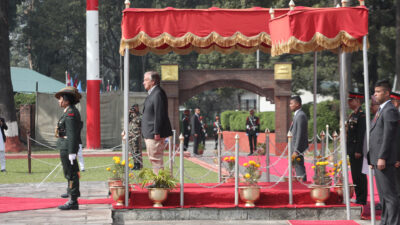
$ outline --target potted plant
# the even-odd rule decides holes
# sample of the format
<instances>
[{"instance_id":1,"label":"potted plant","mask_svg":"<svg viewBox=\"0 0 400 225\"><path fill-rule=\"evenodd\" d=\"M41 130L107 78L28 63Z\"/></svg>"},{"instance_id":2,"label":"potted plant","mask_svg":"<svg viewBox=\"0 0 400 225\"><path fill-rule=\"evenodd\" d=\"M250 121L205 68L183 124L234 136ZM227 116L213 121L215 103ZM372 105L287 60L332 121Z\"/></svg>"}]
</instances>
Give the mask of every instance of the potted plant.
<instances>
[{"instance_id":1,"label":"potted plant","mask_svg":"<svg viewBox=\"0 0 400 225\"><path fill-rule=\"evenodd\" d=\"M137 176L138 182L142 183L142 188L148 188L149 197L154 203L153 207L162 207L162 203L167 197L169 190L174 189L176 186L178 181L172 176L168 170L160 169L156 175L151 169L147 168L142 168L144 169L140 170ZM152 184L146 187L146 185L152 183Z\"/></svg>"},{"instance_id":2,"label":"potted plant","mask_svg":"<svg viewBox=\"0 0 400 225\"><path fill-rule=\"evenodd\" d=\"M334 165L333 169L329 171L329 175L331 175L334 183L333 190L338 194L339 198L339 202L342 202L343 198L343 192L344 192L343 188L343 184L342 165L342 161L341 159L338 163L334 164ZM355 189L355 185L353 184L349 184L349 198L352 198L353 194L354 196ZM350 168L350 164L348 161L347 163Z\"/></svg>"},{"instance_id":3,"label":"potted plant","mask_svg":"<svg viewBox=\"0 0 400 225\"><path fill-rule=\"evenodd\" d=\"M254 202L258 200L260 195L260 188L257 184L260 177L259 169L260 165L254 161L252 160L251 160L243 164L243 166L246 167L243 178L244 176L246 186L239 187L239 194L241 199L246 202L245 207L253 207L255 206Z\"/></svg>"},{"instance_id":4,"label":"potted plant","mask_svg":"<svg viewBox=\"0 0 400 225\"><path fill-rule=\"evenodd\" d=\"M234 176L234 170L235 162L236 158L233 156L229 156L231 157L225 156L223 160L224 164L228 171L228 175L229 176L225 177L225 182L229 183L233 183L235 179Z\"/></svg>"},{"instance_id":5,"label":"potted plant","mask_svg":"<svg viewBox=\"0 0 400 225\"><path fill-rule=\"evenodd\" d=\"M328 173L326 171L326 167L329 163L330 162L324 160L326 159L320 156L315 157L317 158L316 163L312 167L314 170L315 174L313 178L314 183L308 187L312 189L311 190L310 194L312 199L316 202L316 206L321 206L325 205L325 201L329 198L330 194L330 186L332 182L332 180Z\"/></svg>"},{"instance_id":6,"label":"potted plant","mask_svg":"<svg viewBox=\"0 0 400 225\"><path fill-rule=\"evenodd\" d=\"M113 159L114 162L111 167L107 167L106 170L110 172L110 177L108 178L109 192L117 203L118 206L123 205L123 204L125 197L125 187L123 186L124 180L124 168L126 163L124 159L121 161L120 157L114 156ZM129 167L133 169L133 164L129 163ZM131 178L131 173L130 176Z\"/></svg>"},{"instance_id":7,"label":"potted plant","mask_svg":"<svg viewBox=\"0 0 400 225\"><path fill-rule=\"evenodd\" d=\"M201 143L199 143L198 146L198 153L199 155L203 155L204 149L204 145Z\"/></svg>"}]
</instances>

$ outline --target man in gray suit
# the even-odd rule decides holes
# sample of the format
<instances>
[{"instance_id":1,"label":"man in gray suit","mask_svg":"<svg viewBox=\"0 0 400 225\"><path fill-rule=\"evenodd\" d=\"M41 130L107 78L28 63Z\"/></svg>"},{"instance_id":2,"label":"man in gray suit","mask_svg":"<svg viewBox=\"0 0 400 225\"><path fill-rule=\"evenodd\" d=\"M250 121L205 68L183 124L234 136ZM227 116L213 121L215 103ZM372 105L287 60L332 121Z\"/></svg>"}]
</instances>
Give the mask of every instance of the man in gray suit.
<instances>
[{"instance_id":1,"label":"man in gray suit","mask_svg":"<svg viewBox=\"0 0 400 225\"><path fill-rule=\"evenodd\" d=\"M296 176L303 176L303 181L307 181L306 173L304 163L304 158L303 154L308 148L308 120L306 114L301 110L302 102L300 95L291 97L289 106L291 111L294 112L293 120L289 130L291 131L292 135L292 159L300 159L295 161L294 167L295 165Z\"/></svg>"},{"instance_id":2,"label":"man in gray suit","mask_svg":"<svg viewBox=\"0 0 400 225\"><path fill-rule=\"evenodd\" d=\"M379 110L375 115L370 127L369 158L370 164L374 169L378 191L382 207L381 225L400 225L400 203L396 191L395 177L396 171L395 164L397 156L396 135L398 124L398 111L393 105L390 99L390 89L391 87L388 81L379 81L375 86L374 96L376 97L376 101L380 104Z\"/></svg>"}]
</instances>

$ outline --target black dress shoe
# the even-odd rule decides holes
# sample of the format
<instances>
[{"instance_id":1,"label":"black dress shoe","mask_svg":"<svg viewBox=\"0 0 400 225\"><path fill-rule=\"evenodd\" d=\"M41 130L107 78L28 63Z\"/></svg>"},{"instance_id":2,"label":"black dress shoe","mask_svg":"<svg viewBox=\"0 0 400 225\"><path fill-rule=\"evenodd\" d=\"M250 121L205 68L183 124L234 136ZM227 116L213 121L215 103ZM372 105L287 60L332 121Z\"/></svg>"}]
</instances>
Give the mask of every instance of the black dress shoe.
<instances>
[{"instance_id":1,"label":"black dress shoe","mask_svg":"<svg viewBox=\"0 0 400 225\"><path fill-rule=\"evenodd\" d=\"M58 206L58 209L63 210L78 210L79 208L78 202L77 201L73 201L71 200L69 201L63 205Z\"/></svg>"},{"instance_id":2,"label":"black dress shoe","mask_svg":"<svg viewBox=\"0 0 400 225\"><path fill-rule=\"evenodd\" d=\"M2 169L1 172L6 172L6 169Z\"/></svg>"},{"instance_id":3,"label":"black dress shoe","mask_svg":"<svg viewBox=\"0 0 400 225\"><path fill-rule=\"evenodd\" d=\"M254 153L249 153L248 156L252 156L253 154Z\"/></svg>"},{"instance_id":4,"label":"black dress shoe","mask_svg":"<svg viewBox=\"0 0 400 225\"><path fill-rule=\"evenodd\" d=\"M60 197L63 198L69 198L69 194L67 193L63 193L65 194L61 194Z\"/></svg>"}]
</instances>

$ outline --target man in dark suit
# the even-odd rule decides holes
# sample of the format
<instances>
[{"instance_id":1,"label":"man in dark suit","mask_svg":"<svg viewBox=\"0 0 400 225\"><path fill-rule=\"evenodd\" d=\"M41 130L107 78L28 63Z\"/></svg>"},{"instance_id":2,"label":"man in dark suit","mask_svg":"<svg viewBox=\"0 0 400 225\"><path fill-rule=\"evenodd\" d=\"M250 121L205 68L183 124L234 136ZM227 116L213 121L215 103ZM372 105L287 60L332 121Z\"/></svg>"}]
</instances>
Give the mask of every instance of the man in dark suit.
<instances>
[{"instance_id":1,"label":"man in dark suit","mask_svg":"<svg viewBox=\"0 0 400 225\"><path fill-rule=\"evenodd\" d=\"M347 121L347 149L350 161L352 178L355 185L356 200L355 203L365 205L366 203L368 190L367 187L367 179L366 175L362 173L363 157L363 145L364 137L366 129L366 117L364 112L361 107L364 96L363 94L353 92L349 92L348 102L349 108L354 111L350 115Z\"/></svg>"},{"instance_id":2,"label":"man in dark suit","mask_svg":"<svg viewBox=\"0 0 400 225\"><path fill-rule=\"evenodd\" d=\"M294 166L295 166L296 176L303 177L303 181L307 181L306 172L304 164L304 158L303 154L308 148L308 120L306 114L301 110L302 102L300 96L293 96L290 100L289 106L291 111L294 112L293 120L289 130L291 131L292 135L292 158L299 158L300 160L296 160Z\"/></svg>"},{"instance_id":3,"label":"man in dark suit","mask_svg":"<svg viewBox=\"0 0 400 225\"><path fill-rule=\"evenodd\" d=\"M396 187L398 196L400 197L400 152L398 152L397 155L397 159L395 164L396 172ZM395 108L399 111L400 109L400 94L398 93L394 93L393 91L390 96L392 102ZM398 126L396 139L397 141L397 149L399 149L400 147L400 115L399 118L399 124Z\"/></svg>"},{"instance_id":4,"label":"man in dark suit","mask_svg":"<svg viewBox=\"0 0 400 225\"><path fill-rule=\"evenodd\" d=\"M189 143L190 135L191 131L190 122L190 112L187 108L184 112L184 115L182 119L182 126L184 138L184 151L186 151L188 147Z\"/></svg>"},{"instance_id":5,"label":"man in dark suit","mask_svg":"<svg viewBox=\"0 0 400 225\"><path fill-rule=\"evenodd\" d=\"M164 143L165 138L172 135L172 131L170 121L168 115L168 102L167 97L164 91L160 86L160 75L154 71L149 71L144 74L144 79L143 84L149 95L146 97L143 108L142 123L141 131L144 138L149 159L152 165L154 173L158 174L159 169L163 169L164 167L163 159Z\"/></svg>"},{"instance_id":6,"label":"man in dark suit","mask_svg":"<svg viewBox=\"0 0 400 225\"><path fill-rule=\"evenodd\" d=\"M254 111L252 108L249 112L250 114L251 115L246 118L246 135L248 136L250 151L251 152L247 155L253 155L254 151L257 147L257 137L259 132L260 122L258 117L254 116Z\"/></svg>"},{"instance_id":7,"label":"man in dark suit","mask_svg":"<svg viewBox=\"0 0 400 225\"><path fill-rule=\"evenodd\" d=\"M4 118L1 118L0 116L0 132L1 130L0 137L0 156L1 172L6 172L6 165L5 150L6 134L5 136L4 130L7 130L8 128L8 127L5 122Z\"/></svg>"},{"instance_id":8,"label":"man in dark suit","mask_svg":"<svg viewBox=\"0 0 400 225\"><path fill-rule=\"evenodd\" d=\"M191 133L193 136L194 141L193 148L193 153L194 155L198 155L198 146L201 140L202 134L202 128L200 120L200 109L198 108L195 109L195 114L192 116L191 121Z\"/></svg>"},{"instance_id":9,"label":"man in dark suit","mask_svg":"<svg viewBox=\"0 0 400 225\"><path fill-rule=\"evenodd\" d=\"M375 86L375 93L376 101L380 104L378 112L375 115L370 128L369 155L369 160L371 165L374 169L378 191L382 207L381 225L389 224L388 225L400 224L399 201L396 191L395 177L396 173L395 163L397 158L398 147L396 145L396 134L398 127L398 120L399 114L397 110L393 105L390 99L390 89L391 87L388 81L379 81Z\"/></svg>"}]
</instances>

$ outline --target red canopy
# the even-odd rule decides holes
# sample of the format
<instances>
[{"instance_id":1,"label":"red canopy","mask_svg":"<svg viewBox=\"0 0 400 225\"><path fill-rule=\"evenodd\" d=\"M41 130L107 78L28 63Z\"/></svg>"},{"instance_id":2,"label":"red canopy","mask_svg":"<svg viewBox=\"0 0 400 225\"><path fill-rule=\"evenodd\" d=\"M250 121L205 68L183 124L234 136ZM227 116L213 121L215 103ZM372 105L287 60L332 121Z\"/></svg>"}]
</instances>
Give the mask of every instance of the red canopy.
<instances>
[{"instance_id":1,"label":"red canopy","mask_svg":"<svg viewBox=\"0 0 400 225\"><path fill-rule=\"evenodd\" d=\"M270 20L269 9L256 7L249 9L222 9L218 8L202 9L176 9L172 8L158 9L146 9L128 8L123 11L122 26L122 36L120 48L120 53L124 54L125 47L128 46L132 54L137 55L143 55L149 52L153 52L157 54L165 54L172 51L179 54L187 54L193 51L205 54L214 51L218 51L224 53L230 53L234 51L238 51L244 53L250 53L259 49L265 52L270 52L271 41L269 28L268 24ZM274 16L279 16L288 12L288 9L277 9Z\"/></svg>"},{"instance_id":2,"label":"red canopy","mask_svg":"<svg viewBox=\"0 0 400 225\"><path fill-rule=\"evenodd\" d=\"M317 51L325 49L337 49L340 45L345 52L356 51L362 49L362 37L368 34L368 10L363 6L357 7L323 8L301 8L297 7L293 10L284 15L275 18L270 21L269 25L271 33L272 48L271 52L272 56L279 55L286 53L301 53Z\"/></svg>"}]
</instances>

